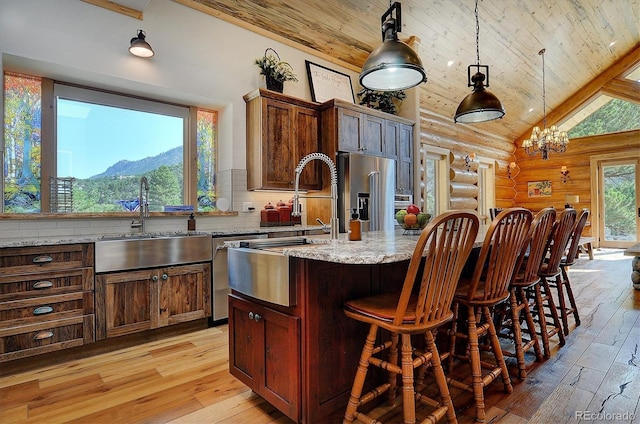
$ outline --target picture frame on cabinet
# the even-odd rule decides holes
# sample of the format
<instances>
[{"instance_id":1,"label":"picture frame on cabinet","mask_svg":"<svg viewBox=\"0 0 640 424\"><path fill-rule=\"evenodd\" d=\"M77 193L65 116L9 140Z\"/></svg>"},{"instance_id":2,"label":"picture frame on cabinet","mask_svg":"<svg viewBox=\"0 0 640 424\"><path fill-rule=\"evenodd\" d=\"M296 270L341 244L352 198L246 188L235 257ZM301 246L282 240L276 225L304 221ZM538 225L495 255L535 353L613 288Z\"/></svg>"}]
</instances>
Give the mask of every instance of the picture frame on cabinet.
<instances>
[{"instance_id":1,"label":"picture frame on cabinet","mask_svg":"<svg viewBox=\"0 0 640 424\"><path fill-rule=\"evenodd\" d=\"M311 93L313 101L321 103L333 99L338 99L352 103L355 103L355 99L350 75L339 72L318 64L305 60Z\"/></svg>"}]
</instances>

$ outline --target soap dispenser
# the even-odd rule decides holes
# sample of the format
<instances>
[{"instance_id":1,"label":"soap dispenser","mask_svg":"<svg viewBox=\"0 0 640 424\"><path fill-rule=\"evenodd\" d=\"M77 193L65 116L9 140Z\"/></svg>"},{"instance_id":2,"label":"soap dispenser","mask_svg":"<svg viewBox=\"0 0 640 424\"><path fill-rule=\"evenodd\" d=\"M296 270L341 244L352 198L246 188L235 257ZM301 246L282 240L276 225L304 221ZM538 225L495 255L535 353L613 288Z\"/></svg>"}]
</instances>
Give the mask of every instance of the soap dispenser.
<instances>
[{"instance_id":1,"label":"soap dispenser","mask_svg":"<svg viewBox=\"0 0 640 424\"><path fill-rule=\"evenodd\" d=\"M187 228L188 226L188 231L195 231L196 229L196 222L195 217L193 213L191 213L188 219L188 223Z\"/></svg>"},{"instance_id":2,"label":"soap dispenser","mask_svg":"<svg viewBox=\"0 0 640 424\"><path fill-rule=\"evenodd\" d=\"M357 209L353 209L349 223L348 239L351 241L357 241L361 240L361 222L358 215Z\"/></svg>"}]
</instances>

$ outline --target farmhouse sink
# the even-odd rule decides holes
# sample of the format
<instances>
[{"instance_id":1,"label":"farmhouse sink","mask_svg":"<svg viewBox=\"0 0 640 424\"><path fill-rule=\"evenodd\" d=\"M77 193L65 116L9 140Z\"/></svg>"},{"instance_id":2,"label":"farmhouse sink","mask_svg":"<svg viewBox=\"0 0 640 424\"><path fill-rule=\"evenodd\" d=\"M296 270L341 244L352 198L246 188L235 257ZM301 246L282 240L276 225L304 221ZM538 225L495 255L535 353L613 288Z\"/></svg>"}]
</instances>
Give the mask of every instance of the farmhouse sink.
<instances>
[{"instance_id":1,"label":"farmhouse sink","mask_svg":"<svg viewBox=\"0 0 640 424\"><path fill-rule=\"evenodd\" d=\"M210 235L205 233L150 233L148 234L132 234L117 236L106 236L101 240L95 242L95 272L97 273L177 265L191 263L212 261L212 239Z\"/></svg>"},{"instance_id":2,"label":"farmhouse sink","mask_svg":"<svg viewBox=\"0 0 640 424\"><path fill-rule=\"evenodd\" d=\"M228 253L229 285L234 290L264 301L285 306L292 306L296 304L295 284L290 283L289 258L281 252L287 247L309 244L308 240L304 237L286 237L284 238L259 239L240 242L240 247L230 248Z\"/></svg>"}]
</instances>

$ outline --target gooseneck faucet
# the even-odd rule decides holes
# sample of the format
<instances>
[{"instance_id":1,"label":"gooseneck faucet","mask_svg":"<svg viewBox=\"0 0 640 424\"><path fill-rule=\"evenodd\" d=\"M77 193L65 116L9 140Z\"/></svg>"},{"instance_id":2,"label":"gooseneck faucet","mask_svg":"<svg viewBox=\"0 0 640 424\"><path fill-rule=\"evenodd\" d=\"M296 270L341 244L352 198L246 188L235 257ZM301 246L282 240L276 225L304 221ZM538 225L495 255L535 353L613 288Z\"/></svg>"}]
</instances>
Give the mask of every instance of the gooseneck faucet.
<instances>
[{"instance_id":1,"label":"gooseneck faucet","mask_svg":"<svg viewBox=\"0 0 640 424\"><path fill-rule=\"evenodd\" d=\"M337 214L337 202L338 198L337 177L337 171L334 163L328 155L318 152L314 152L302 158L295 169L295 180L293 200L293 207L292 216L300 216L299 207L299 199L302 198L316 197L329 198L331 199L331 219L330 223L331 233L331 240L337 240L338 238L339 224ZM331 179L331 196L299 196L299 182L300 176L305 166L312 160L320 160L326 163L330 169Z\"/></svg>"},{"instance_id":2,"label":"gooseneck faucet","mask_svg":"<svg viewBox=\"0 0 640 424\"><path fill-rule=\"evenodd\" d=\"M140 228L141 233L145 234L145 218L149 218L149 185L148 180L146 176L142 176L140 180L139 205L139 210L140 214L138 220L134 219L131 224L131 228ZM144 192L144 198L143 195L143 190Z\"/></svg>"}]
</instances>

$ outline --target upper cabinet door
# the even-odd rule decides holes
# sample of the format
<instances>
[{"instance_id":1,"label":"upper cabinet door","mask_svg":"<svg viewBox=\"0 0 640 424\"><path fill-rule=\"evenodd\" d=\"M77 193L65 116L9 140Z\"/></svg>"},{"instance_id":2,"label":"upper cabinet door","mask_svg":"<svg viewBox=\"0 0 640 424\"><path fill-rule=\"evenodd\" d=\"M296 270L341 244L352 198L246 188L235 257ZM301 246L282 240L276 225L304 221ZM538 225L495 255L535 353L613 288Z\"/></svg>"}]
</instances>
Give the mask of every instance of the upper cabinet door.
<instances>
[{"instance_id":1,"label":"upper cabinet door","mask_svg":"<svg viewBox=\"0 0 640 424\"><path fill-rule=\"evenodd\" d=\"M320 151L320 114L317 105L266 90L258 90L244 97L247 104L247 185L249 190L261 189L294 190L295 169L300 160L307 154ZM313 161L306 166L300 177L300 189L317 190L322 189L321 168L319 161Z\"/></svg>"},{"instance_id":2,"label":"upper cabinet door","mask_svg":"<svg viewBox=\"0 0 640 424\"><path fill-rule=\"evenodd\" d=\"M361 144L360 148L365 154L377 156L384 156L385 152L384 140L385 138L385 119L375 116L364 114L363 121L363 128L364 132L361 140Z\"/></svg>"},{"instance_id":3,"label":"upper cabinet door","mask_svg":"<svg viewBox=\"0 0 640 424\"><path fill-rule=\"evenodd\" d=\"M362 137L362 113L348 109L342 108L338 108L337 115L338 150L348 152L356 152L360 151L360 141Z\"/></svg>"}]
</instances>

